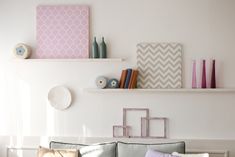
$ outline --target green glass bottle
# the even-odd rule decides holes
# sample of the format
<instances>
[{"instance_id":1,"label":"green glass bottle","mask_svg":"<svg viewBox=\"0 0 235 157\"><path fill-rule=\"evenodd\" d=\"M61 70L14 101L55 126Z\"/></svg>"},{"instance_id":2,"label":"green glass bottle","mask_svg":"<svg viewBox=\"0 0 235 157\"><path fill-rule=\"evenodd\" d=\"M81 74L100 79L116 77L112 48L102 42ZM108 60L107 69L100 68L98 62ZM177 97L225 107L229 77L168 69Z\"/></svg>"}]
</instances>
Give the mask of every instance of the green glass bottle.
<instances>
[{"instance_id":1,"label":"green glass bottle","mask_svg":"<svg viewBox=\"0 0 235 157\"><path fill-rule=\"evenodd\" d=\"M94 40L92 46L92 58L99 58L99 54L98 45L96 41L96 37L94 37Z\"/></svg>"},{"instance_id":2,"label":"green glass bottle","mask_svg":"<svg viewBox=\"0 0 235 157\"><path fill-rule=\"evenodd\" d=\"M106 45L104 41L104 37L102 37L102 42L100 44L100 48L99 57L102 58L107 58L107 56Z\"/></svg>"}]
</instances>

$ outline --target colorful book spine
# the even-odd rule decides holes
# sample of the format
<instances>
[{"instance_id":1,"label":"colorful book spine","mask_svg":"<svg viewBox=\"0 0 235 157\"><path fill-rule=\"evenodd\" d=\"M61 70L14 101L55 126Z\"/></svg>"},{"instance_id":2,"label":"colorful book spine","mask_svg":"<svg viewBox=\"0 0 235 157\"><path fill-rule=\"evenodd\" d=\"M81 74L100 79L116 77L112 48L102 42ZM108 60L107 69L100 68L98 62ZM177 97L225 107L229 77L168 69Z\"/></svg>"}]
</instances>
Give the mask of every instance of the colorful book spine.
<instances>
[{"instance_id":1,"label":"colorful book spine","mask_svg":"<svg viewBox=\"0 0 235 157\"><path fill-rule=\"evenodd\" d=\"M134 70L133 76L133 80L131 86L132 90L134 88L136 88L137 84L138 70Z\"/></svg>"},{"instance_id":2,"label":"colorful book spine","mask_svg":"<svg viewBox=\"0 0 235 157\"><path fill-rule=\"evenodd\" d=\"M132 69L127 69L127 74L125 82L124 88L128 89L129 84L132 72Z\"/></svg>"},{"instance_id":3,"label":"colorful book spine","mask_svg":"<svg viewBox=\"0 0 235 157\"><path fill-rule=\"evenodd\" d=\"M132 87L132 83L134 78L134 74L135 70L132 69L132 71L129 84L128 87L128 89L131 89Z\"/></svg>"},{"instance_id":4,"label":"colorful book spine","mask_svg":"<svg viewBox=\"0 0 235 157\"><path fill-rule=\"evenodd\" d=\"M120 84L119 82L120 88L124 88L126 78L127 74L127 70L122 70L122 73L120 79Z\"/></svg>"}]
</instances>

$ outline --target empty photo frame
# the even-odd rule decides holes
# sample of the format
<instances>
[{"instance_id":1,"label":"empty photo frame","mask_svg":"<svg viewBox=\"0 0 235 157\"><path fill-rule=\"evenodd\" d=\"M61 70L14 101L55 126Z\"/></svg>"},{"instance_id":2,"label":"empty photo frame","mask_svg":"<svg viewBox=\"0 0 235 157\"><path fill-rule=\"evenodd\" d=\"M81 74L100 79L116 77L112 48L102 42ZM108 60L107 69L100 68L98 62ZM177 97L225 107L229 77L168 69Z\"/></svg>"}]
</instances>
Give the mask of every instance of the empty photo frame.
<instances>
[{"instance_id":1,"label":"empty photo frame","mask_svg":"<svg viewBox=\"0 0 235 157\"><path fill-rule=\"evenodd\" d=\"M148 108L123 108L123 125L114 125L113 128L113 137L120 138L124 137L127 138L167 138L167 126L168 118L164 117L150 117L149 110Z\"/></svg>"},{"instance_id":2,"label":"empty photo frame","mask_svg":"<svg viewBox=\"0 0 235 157\"><path fill-rule=\"evenodd\" d=\"M151 117L145 118L147 117L142 117L141 120L141 133L143 137L152 138L164 138L168 137L166 135L167 130L166 129L167 118L163 117Z\"/></svg>"},{"instance_id":3,"label":"empty photo frame","mask_svg":"<svg viewBox=\"0 0 235 157\"><path fill-rule=\"evenodd\" d=\"M123 130L123 135L125 135L129 134L129 137L132 138L138 138L144 136L142 135L141 122L141 117L147 118L148 119L149 117L149 109L145 108L124 108L123 111L123 126L131 126L131 128L133 129L129 130L125 128ZM149 127L148 121L146 123L146 129ZM148 136L148 134L147 129L146 131Z\"/></svg>"},{"instance_id":4,"label":"empty photo frame","mask_svg":"<svg viewBox=\"0 0 235 157\"><path fill-rule=\"evenodd\" d=\"M130 126L124 126L118 125L114 125L113 128L113 137L118 138L129 137L129 134ZM125 129L125 133L124 131Z\"/></svg>"}]
</instances>

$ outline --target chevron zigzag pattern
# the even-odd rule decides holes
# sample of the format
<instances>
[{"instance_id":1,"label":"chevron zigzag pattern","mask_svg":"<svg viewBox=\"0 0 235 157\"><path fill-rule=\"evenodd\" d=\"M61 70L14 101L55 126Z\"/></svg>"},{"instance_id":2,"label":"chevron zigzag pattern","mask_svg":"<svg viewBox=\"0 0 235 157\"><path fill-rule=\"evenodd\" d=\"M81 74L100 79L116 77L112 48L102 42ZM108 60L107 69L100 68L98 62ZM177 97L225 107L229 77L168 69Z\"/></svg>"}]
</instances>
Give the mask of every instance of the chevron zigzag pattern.
<instances>
[{"instance_id":1,"label":"chevron zigzag pattern","mask_svg":"<svg viewBox=\"0 0 235 157\"><path fill-rule=\"evenodd\" d=\"M137 44L137 66L139 73L138 78L138 82L137 84L138 88L181 88L182 86L182 45L178 43L141 43Z\"/></svg>"}]
</instances>

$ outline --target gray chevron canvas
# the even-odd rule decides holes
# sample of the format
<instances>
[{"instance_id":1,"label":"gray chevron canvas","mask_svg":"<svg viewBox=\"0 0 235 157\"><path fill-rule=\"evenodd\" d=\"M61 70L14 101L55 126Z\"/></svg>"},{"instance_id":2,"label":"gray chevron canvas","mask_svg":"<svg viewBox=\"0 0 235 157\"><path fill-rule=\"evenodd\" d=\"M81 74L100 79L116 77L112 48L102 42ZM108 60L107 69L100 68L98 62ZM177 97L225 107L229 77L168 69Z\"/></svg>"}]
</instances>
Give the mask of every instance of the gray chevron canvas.
<instances>
[{"instance_id":1,"label":"gray chevron canvas","mask_svg":"<svg viewBox=\"0 0 235 157\"><path fill-rule=\"evenodd\" d=\"M163 89L170 88L181 88L182 86L182 45L178 43L141 43L137 44L137 68L139 72L137 84L138 89L139 88L165 88Z\"/></svg>"}]
</instances>

